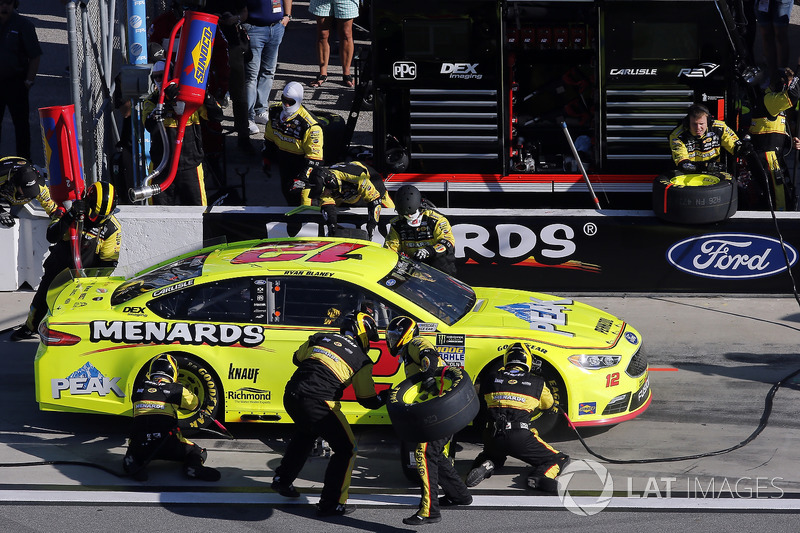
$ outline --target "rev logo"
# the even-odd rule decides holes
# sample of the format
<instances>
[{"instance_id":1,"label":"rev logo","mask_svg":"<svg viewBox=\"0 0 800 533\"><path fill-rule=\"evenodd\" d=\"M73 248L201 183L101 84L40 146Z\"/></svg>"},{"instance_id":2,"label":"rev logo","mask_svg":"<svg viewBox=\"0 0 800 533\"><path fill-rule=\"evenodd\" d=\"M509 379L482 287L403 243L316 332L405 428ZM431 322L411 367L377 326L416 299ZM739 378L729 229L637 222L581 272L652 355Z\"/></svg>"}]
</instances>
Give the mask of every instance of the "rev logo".
<instances>
[{"instance_id":1,"label":"rev logo","mask_svg":"<svg viewBox=\"0 0 800 533\"><path fill-rule=\"evenodd\" d=\"M703 78L707 77L720 66L712 63L701 63L698 67L692 68L686 68L679 70L678 77L684 76L690 78Z\"/></svg>"},{"instance_id":2,"label":"rev logo","mask_svg":"<svg viewBox=\"0 0 800 533\"><path fill-rule=\"evenodd\" d=\"M399 61L393 64L393 75L394 79L403 80L414 80L416 76L417 65L413 62Z\"/></svg>"}]
</instances>

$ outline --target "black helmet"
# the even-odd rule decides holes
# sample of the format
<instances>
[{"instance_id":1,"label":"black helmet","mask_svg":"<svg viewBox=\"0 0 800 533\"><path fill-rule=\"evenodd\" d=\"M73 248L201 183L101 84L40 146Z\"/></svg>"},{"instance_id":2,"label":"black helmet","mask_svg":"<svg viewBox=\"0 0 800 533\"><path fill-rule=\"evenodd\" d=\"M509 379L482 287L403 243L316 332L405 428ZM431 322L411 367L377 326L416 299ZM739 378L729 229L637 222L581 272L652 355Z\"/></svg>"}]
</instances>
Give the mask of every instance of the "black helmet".
<instances>
[{"instance_id":1,"label":"black helmet","mask_svg":"<svg viewBox=\"0 0 800 533\"><path fill-rule=\"evenodd\" d=\"M310 177L312 198L317 196L322 193L322 190L326 188L330 190L334 193L338 193L340 190L340 185L339 181L333 172L326 167L315 167L312 171Z\"/></svg>"},{"instance_id":2,"label":"black helmet","mask_svg":"<svg viewBox=\"0 0 800 533\"><path fill-rule=\"evenodd\" d=\"M365 352L370 348L370 341L376 342L379 340L377 324L371 316L365 313L360 312L347 314L342 320L340 330L340 334L353 337Z\"/></svg>"},{"instance_id":3,"label":"black helmet","mask_svg":"<svg viewBox=\"0 0 800 533\"><path fill-rule=\"evenodd\" d=\"M151 360L147 374L147 380L164 379L168 380L174 384L178 378L178 366L176 361L173 356L168 353L164 353L157 356Z\"/></svg>"},{"instance_id":4,"label":"black helmet","mask_svg":"<svg viewBox=\"0 0 800 533\"><path fill-rule=\"evenodd\" d=\"M396 138L388 134L384 153L385 157L385 164L388 172L393 173L402 173L408 168L409 162L409 156L408 152Z\"/></svg>"},{"instance_id":5,"label":"black helmet","mask_svg":"<svg viewBox=\"0 0 800 533\"><path fill-rule=\"evenodd\" d=\"M393 195L393 199L397 213L402 216L413 214L419 210L422 202L421 192L414 185L404 185L398 189L396 193Z\"/></svg>"},{"instance_id":6,"label":"black helmet","mask_svg":"<svg viewBox=\"0 0 800 533\"><path fill-rule=\"evenodd\" d=\"M86 194L87 214L88 219L93 222L101 222L113 213L116 207L116 196L114 186L110 183L98 181L91 184Z\"/></svg>"},{"instance_id":7,"label":"black helmet","mask_svg":"<svg viewBox=\"0 0 800 533\"><path fill-rule=\"evenodd\" d=\"M541 366L541 361L533 357L528 347L523 343L517 342L508 347L503 357L504 366L513 365L517 365L523 367L527 372L539 373Z\"/></svg>"},{"instance_id":8,"label":"black helmet","mask_svg":"<svg viewBox=\"0 0 800 533\"><path fill-rule=\"evenodd\" d=\"M11 170L9 180L14 188L19 187L24 197L28 199L32 199L37 197L39 193L39 188L43 181L42 176L36 168L25 160L20 157L18 167L16 164Z\"/></svg>"},{"instance_id":9,"label":"black helmet","mask_svg":"<svg viewBox=\"0 0 800 533\"><path fill-rule=\"evenodd\" d=\"M793 77L794 73L790 68L784 67L782 68L778 68L772 75L770 86L774 92L783 92L788 86L789 80Z\"/></svg>"},{"instance_id":10,"label":"black helmet","mask_svg":"<svg viewBox=\"0 0 800 533\"><path fill-rule=\"evenodd\" d=\"M419 335L419 328L416 322L412 318L405 316L399 316L392 319L387 326L386 331L386 340L387 346L391 355L397 357L401 350L415 337Z\"/></svg>"}]
</instances>

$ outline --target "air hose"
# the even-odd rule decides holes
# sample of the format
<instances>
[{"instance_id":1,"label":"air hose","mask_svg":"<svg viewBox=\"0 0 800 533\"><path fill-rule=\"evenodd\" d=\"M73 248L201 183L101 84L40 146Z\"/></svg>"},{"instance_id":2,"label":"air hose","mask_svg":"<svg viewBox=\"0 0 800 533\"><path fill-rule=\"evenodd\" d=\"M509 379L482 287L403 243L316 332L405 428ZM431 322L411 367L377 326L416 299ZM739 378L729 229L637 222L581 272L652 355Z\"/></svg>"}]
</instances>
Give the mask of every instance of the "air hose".
<instances>
[{"instance_id":1,"label":"air hose","mask_svg":"<svg viewBox=\"0 0 800 533\"><path fill-rule=\"evenodd\" d=\"M737 444L725 449L697 454L682 456L660 458L638 459L627 460L611 459L593 451L588 445L578 431L571 420L561 406L557 406L558 410L562 413L571 428L576 434L579 440L588 453L601 460L613 464L644 464L649 463L672 462L697 459L725 454L743 447L757 438L760 433L765 429L772 411L773 401L775 395L780 387L800 373L799 368L774 384L766 395L764 409L759 423L755 430L744 440Z\"/></svg>"}]
</instances>

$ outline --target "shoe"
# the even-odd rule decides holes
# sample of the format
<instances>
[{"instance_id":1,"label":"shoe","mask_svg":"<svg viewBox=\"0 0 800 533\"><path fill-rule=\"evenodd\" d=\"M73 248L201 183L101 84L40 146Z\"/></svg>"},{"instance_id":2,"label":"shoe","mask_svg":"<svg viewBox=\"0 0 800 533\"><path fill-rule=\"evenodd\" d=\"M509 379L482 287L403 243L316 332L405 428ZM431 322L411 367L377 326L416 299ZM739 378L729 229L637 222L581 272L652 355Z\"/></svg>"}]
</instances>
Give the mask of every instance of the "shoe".
<instances>
[{"instance_id":1,"label":"shoe","mask_svg":"<svg viewBox=\"0 0 800 533\"><path fill-rule=\"evenodd\" d=\"M437 523L441 521L441 516L436 516L422 517L416 513L408 518L403 518L403 523L409 525L421 525Z\"/></svg>"},{"instance_id":2,"label":"shoe","mask_svg":"<svg viewBox=\"0 0 800 533\"><path fill-rule=\"evenodd\" d=\"M200 465L198 466L185 466L185 474L188 478L214 482L219 480L222 477L219 471L213 468Z\"/></svg>"},{"instance_id":3,"label":"shoe","mask_svg":"<svg viewBox=\"0 0 800 533\"><path fill-rule=\"evenodd\" d=\"M287 485L278 480L272 480L271 488L282 496L289 498L297 498L301 495L291 483Z\"/></svg>"},{"instance_id":4,"label":"shoe","mask_svg":"<svg viewBox=\"0 0 800 533\"><path fill-rule=\"evenodd\" d=\"M333 506L321 505L318 502L317 507L317 516L343 516L351 514L356 510L356 505L337 504Z\"/></svg>"},{"instance_id":5,"label":"shoe","mask_svg":"<svg viewBox=\"0 0 800 533\"><path fill-rule=\"evenodd\" d=\"M552 494L556 494L558 491L558 485L556 480L543 476L529 476L527 479L527 484L529 488L543 492Z\"/></svg>"},{"instance_id":6,"label":"shoe","mask_svg":"<svg viewBox=\"0 0 800 533\"><path fill-rule=\"evenodd\" d=\"M253 121L249 121L248 126L248 130L251 135L260 133L260 129L259 129L257 124Z\"/></svg>"},{"instance_id":7,"label":"shoe","mask_svg":"<svg viewBox=\"0 0 800 533\"><path fill-rule=\"evenodd\" d=\"M29 339L37 337L37 334L28 328L27 324L23 324L13 331L10 337L10 340L15 342Z\"/></svg>"},{"instance_id":8,"label":"shoe","mask_svg":"<svg viewBox=\"0 0 800 533\"><path fill-rule=\"evenodd\" d=\"M260 124L264 125L268 123L269 118L267 112L264 112L257 114L254 119L255 124Z\"/></svg>"},{"instance_id":9,"label":"shoe","mask_svg":"<svg viewBox=\"0 0 800 533\"><path fill-rule=\"evenodd\" d=\"M470 495L468 499L460 500L455 500L447 496L443 496L439 498L439 506L443 507L464 506L471 505L473 501L473 497Z\"/></svg>"},{"instance_id":10,"label":"shoe","mask_svg":"<svg viewBox=\"0 0 800 533\"><path fill-rule=\"evenodd\" d=\"M347 74L348 75L343 75L343 81L344 85L351 88L355 86L354 79L353 75Z\"/></svg>"},{"instance_id":11,"label":"shoe","mask_svg":"<svg viewBox=\"0 0 800 533\"><path fill-rule=\"evenodd\" d=\"M479 466L471 470L467 475L466 482L467 487L472 487L476 486L485 479L490 478L494 470L494 465L492 461L486 460Z\"/></svg>"},{"instance_id":12,"label":"shoe","mask_svg":"<svg viewBox=\"0 0 800 533\"><path fill-rule=\"evenodd\" d=\"M312 87L320 87L327 81L327 77L329 77L325 74L319 74L314 81L312 81L309 85Z\"/></svg>"}]
</instances>

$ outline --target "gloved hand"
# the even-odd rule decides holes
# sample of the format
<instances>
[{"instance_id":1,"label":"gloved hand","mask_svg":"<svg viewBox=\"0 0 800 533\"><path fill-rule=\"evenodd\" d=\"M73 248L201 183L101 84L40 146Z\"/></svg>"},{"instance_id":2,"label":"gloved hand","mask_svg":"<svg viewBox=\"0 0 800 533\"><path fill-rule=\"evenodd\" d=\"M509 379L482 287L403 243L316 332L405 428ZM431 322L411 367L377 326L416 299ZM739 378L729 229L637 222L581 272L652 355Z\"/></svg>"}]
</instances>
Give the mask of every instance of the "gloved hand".
<instances>
[{"instance_id":1,"label":"gloved hand","mask_svg":"<svg viewBox=\"0 0 800 533\"><path fill-rule=\"evenodd\" d=\"M678 164L678 168L681 172L688 173L693 173L697 172L697 167L694 163L689 160L683 160Z\"/></svg>"},{"instance_id":2,"label":"gloved hand","mask_svg":"<svg viewBox=\"0 0 800 533\"><path fill-rule=\"evenodd\" d=\"M0 224L6 227L12 227L15 225L15 221L13 217L10 212L6 211L0 207Z\"/></svg>"},{"instance_id":3,"label":"gloved hand","mask_svg":"<svg viewBox=\"0 0 800 533\"><path fill-rule=\"evenodd\" d=\"M753 153L754 149L752 142L748 139L741 139L737 145L736 154L734 154L738 157L745 157Z\"/></svg>"},{"instance_id":4,"label":"gloved hand","mask_svg":"<svg viewBox=\"0 0 800 533\"><path fill-rule=\"evenodd\" d=\"M391 393L391 389L384 389L378 393L378 397L382 405L386 404Z\"/></svg>"},{"instance_id":5,"label":"gloved hand","mask_svg":"<svg viewBox=\"0 0 800 533\"><path fill-rule=\"evenodd\" d=\"M438 395L439 389L436 380L432 377L427 377L422 383L421 388L425 391L432 395Z\"/></svg>"},{"instance_id":6,"label":"gloved hand","mask_svg":"<svg viewBox=\"0 0 800 533\"><path fill-rule=\"evenodd\" d=\"M73 218L77 218L86 213L86 204L83 199L73 200L70 212Z\"/></svg>"},{"instance_id":7,"label":"gloved hand","mask_svg":"<svg viewBox=\"0 0 800 533\"><path fill-rule=\"evenodd\" d=\"M427 246L417 250L414 255L414 259L419 260L425 260L433 255L433 251L431 247Z\"/></svg>"},{"instance_id":8,"label":"gloved hand","mask_svg":"<svg viewBox=\"0 0 800 533\"><path fill-rule=\"evenodd\" d=\"M168 85L165 89L164 92L165 97L165 101L170 101L175 100L178 94L179 89L177 84L173 82Z\"/></svg>"},{"instance_id":9,"label":"gloved hand","mask_svg":"<svg viewBox=\"0 0 800 533\"><path fill-rule=\"evenodd\" d=\"M368 240L372 240L375 228L377 225L374 221L369 221L367 224L366 229L368 236Z\"/></svg>"}]
</instances>

